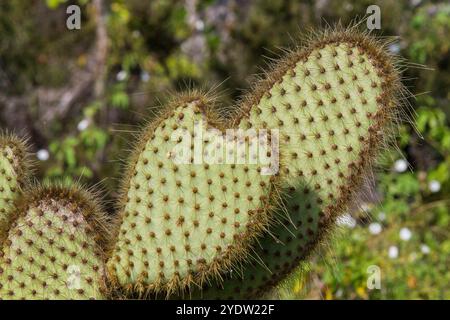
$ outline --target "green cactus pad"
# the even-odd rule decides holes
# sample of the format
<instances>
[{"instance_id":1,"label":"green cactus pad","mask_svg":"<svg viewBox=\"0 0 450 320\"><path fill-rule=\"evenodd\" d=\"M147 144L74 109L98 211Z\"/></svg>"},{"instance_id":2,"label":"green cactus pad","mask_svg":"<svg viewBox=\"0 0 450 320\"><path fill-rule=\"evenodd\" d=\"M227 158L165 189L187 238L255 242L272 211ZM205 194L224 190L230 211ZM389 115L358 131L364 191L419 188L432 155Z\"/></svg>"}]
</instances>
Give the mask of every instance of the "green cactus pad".
<instances>
[{"instance_id":1,"label":"green cactus pad","mask_svg":"<svg viewBox=\"0 0 450 320\"><path fill-rule=\"evenodd\" d=\"M9 224L9 220L13 201L19 196L24 183L28 176L29 166L26 142L14 136L0 133L0 241L6 237L7 228Z\"/></svg>"},{"instance_id":2,"label":"green cactus pad","mask_svg":"<svg viewBox=\"0 0 450 320\"><path fill-rule=\"evenodd\" d=\"M397 96L402 93L399 75L393 64L393 59L385 51L382 43L371 37L352 30L344 31L326 32L310 42L307 48L295 50L279 62L256 87L255 91L243 100L242 110L237 120L242 128L280 128L281 185L286 191L286 205L289 215L282 224L272 229L271 234L260 241L256 254L259 258L249 265L240 273L230 274L223 287L206 288L203 293L204 298L250 298L261 295L291 273L317 246L333 225L336 217L346 209L353 195L370 169L378 150L382 147L391 133L391 129L399 109Z\"/></svg>"},{"instance_id":3,"label":"green cactus pad","mask_svg":"<svg viewBox=\"0 0 450 320\"><path fill-rule=\"evenodd\" d=\"M108 241L108 231L103 214L97 203L89 193L77 187L52 186L48 187L36 187L23 193L15 203L14 217L6 240L0 253L0 299L100 299L104 297L102 292L104 277L104 249Z\"/></svg>"},{"instance_id":4,"label":"green cactus pad","mask_svg":"<svg viewBox=\"0 0 450 320\"><path fill-rule=\"evenodd\" d=\"M128 172L125 176L121 200L121 224L113 255L108 264L112 282L126 292L142 295L159 292L166 294L182 291L192 285L201 285L207 280L215 279L220 280L220 272L232 268L235 263L249 256L250 243L267 227L269 206L271 200L272 176L261 174L261 166L257 164L220 164L196 158L197 146L195 139L199 138L200 144L204 146L203 155L213 150L223 136L225 125L212 111L214 102L206 96L199 93L192 93L175 99L161 117L145 129L139 138ZM188 162L174 161L174 150L183 145L193 152L187 158ZM201 138L194 124L200 124L201 130L212 129L218 130L211 136L205 135ZM222 152L220 158L224 161L225 156Z\"/></svg>"}]
</instances>

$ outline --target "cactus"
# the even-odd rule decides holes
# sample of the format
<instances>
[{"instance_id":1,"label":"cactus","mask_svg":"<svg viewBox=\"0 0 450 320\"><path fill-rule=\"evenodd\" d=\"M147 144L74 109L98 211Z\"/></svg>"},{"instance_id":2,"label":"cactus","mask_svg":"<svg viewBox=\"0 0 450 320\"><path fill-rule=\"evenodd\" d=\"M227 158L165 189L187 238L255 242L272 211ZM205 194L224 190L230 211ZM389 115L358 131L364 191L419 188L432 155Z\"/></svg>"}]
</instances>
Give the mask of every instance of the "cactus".
<instances>
[{"instance_id":1,"label":"cactus","mask_svg":"<svg viewBox=\"0 0 450 320\"><path fill-rule=\"evenodd\" d=\"M13 202L20 194L22 188L29 175L30 167L28 159L28 154L26 141L5 133L0 133L0 243L6 236L6 230L8 225Z\"/></svg>"},{"instance_id":2,"label":"cactus","mask_svg":"<svg viewBox=\"0 0 450 320\"><path fill-rule=\"evenodd\" d=\"M192 92L174 99L160 118L145 128L139 137L124 180L120 202L121 222L113 255L108 264L112 282L126 292L132 292L138 296L161 292L167 295L189 289L192 284L199 286L209 279L220 279L220 273L247 256L251 241L262 233L268 222L268 209L271 204L271 176L261 174L261 167L256 164L226 164L221 153L218 157L218 163L196 157L211 154L217 146L222 145L225 137L223 121L213 111L214 100L201 92ZM195 151L186 157L185 162L179 160L186 151ZM204 147L204 151L199 151L197 138ZM184 151L176 152L177 148L185 146ZM198 124L204 132L200 137ZM208 133L205 128L214 129Z\"/></svg>"},{"instance_id":3,"label":"cactus","mask_svg":"<svg viewBox=\"0 0 450 320\"><path fill-rule=\"evenodd\" d=\"M270 234L261 240L256 251L257 258L242 271L229 275L223 287L207 288L198 295L207 298L250 298L260 296L287 276L305 260L330 231L336 217L344 211L374 162L378 151L390 136L399 111L399 97L403 92L399 75L392 58L384 49L383 43L369 36L350 30L326 31L310 41L306 48L294 50L278 63L243 101L236 120L244 128L280 128L281 186L286 190L285 205L289 214L280 225L272 229Z\"/></svg>"},{"instance_id":4,"label":"cactus","mask_svg":"<svg viewBox=\"0 0 450 320\"><path fill-rule=\"evenodd\" d=\"M370 171L378 153L392 135L400 111L399 102L404 91L394 59L386 52L384 43L352 28L344 30L338 28L316 35L305 48L296 48L279 61L241 102L232 118L225 120L216 113L215 98L200 92L191 92L173 99L157 119L145 127L137 138L123 178L114 233L111 241L108 224L95 196L77 186L61 185L34 187L23 192L21 186L26 177L25 148L15 138L0 137L0 217L4 218L2 249L0 256L0 298L75 299L116 297L153 297L161 292L166 297L199 287L192 296L206 298L254 298L276 285L308 258L332 229L335 220L347 207L366 176ZM243 132L270 130L265 136L270 142L280 141L279 150L262 149L268 158L280 156L280 172L267 172L267 167L245 154L261 141L252 140L257 136L228 135L227 128ZM227 163L229 143L244 146Z\"/></svg>"},{"instance_id":5,"label":"cactus","mask_svg":"<svg viewBox=\"0 0 450 320\"><path fill-rule=\"evenodd\" d=\"M0 298L5 299L99 299L103 298L104 260L104 250L109 234L105 218L97 202L89 192L83 190L77 186L66 186L62 185L34 187L24 192L15 202L12 219L7 238L0 253Z\"/></svg>"}]
</instances>

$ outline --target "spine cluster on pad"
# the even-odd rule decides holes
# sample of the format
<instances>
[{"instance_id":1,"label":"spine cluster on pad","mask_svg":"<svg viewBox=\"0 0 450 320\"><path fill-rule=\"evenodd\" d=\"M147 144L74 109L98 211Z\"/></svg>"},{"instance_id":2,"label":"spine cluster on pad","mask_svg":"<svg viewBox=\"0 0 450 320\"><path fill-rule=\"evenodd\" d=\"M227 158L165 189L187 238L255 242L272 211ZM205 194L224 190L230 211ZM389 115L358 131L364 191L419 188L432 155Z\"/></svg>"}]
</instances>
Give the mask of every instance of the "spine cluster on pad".
<instances>
[{"instance_id":1,"label":"spine cluster on pad","mask_svg":"<svg viewBox=\"0 0 450 320\"><path fill-rule=\"evenodd\" d=\"M21 141L9 136L0 136L0 299L99 299L115 297L131 297L136 298L186 296L197 298L255 298L277 285L311 255L332 229L335 219L344 212L375 161L378 153L395 131L403 89L395 62L381 41L351 28L325 31L311 38L305 47L297 48L278 61L241 101L232 117L226 119L219 117L213 97L199 92L192 92L173 99L157 119L147 125L137 137L123 176L114 227L109 224L94 195L77 186L63 185L36 186L24 190L23 185L27 178L26 149ZM269 133L269 140L278 141L277 150L268 149L265 155L279 158L279 170L268 175L260 162L226 162L227 154L219 151L225 142L233 142L249 151L255 142L247 136L244 140L228 136L227 129L243 132L277 132L276 138ZM214 154L214 161L204 160Z\"/></svg>"}]
</instances>

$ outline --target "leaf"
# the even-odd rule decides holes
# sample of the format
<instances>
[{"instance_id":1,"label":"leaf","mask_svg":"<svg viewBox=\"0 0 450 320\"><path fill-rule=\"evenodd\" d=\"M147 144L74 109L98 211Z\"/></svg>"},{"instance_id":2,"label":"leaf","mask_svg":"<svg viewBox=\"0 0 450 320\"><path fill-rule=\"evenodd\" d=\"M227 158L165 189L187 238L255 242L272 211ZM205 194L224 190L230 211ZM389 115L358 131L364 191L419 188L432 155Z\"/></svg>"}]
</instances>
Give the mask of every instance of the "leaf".
<instances>
[{"instance_id":1,"label":"leaf","mask_svg":"<svg viewBox=\"0 0 450 320\"><path fill-rule=\"evenodd\" d=\"M46 0L46 4L48 8L52 9L56 9L59 5L66 2L66 0Z\"/></svg>"},{"instance_id":2,"label":"leaf","mask_svg":"<svg viewBox=\"0 0 450 320\"><path fill-rule=\"evenodd\" d=\"M117 91L115 92L114 92L111 98L111 102L112 106L123 109L126 109L129 105L129 98L127 94L123 91Z\"/></svg>"}]
</instances>

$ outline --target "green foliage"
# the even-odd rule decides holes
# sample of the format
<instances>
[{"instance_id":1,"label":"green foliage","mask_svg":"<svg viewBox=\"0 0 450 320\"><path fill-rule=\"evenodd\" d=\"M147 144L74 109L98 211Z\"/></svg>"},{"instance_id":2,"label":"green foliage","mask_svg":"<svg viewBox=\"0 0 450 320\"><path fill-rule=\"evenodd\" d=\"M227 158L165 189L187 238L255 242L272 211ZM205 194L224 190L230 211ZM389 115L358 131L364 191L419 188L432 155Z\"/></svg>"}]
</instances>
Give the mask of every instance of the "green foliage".
<instances>
[{"instance_id":1,"label":"green foliage","mask_svg":"<svg viewBox=\"0 0 450 320\"><path fill-rule=\"evenodd\" d=\"M68 0L46 0L46 2L47 6L51 9L55 9L60 5L66 2Z\"/></svg>"},{"instance_id":2,"label":"green foliage","mask_svg":"<svg viewBox=\"0 0 450 320\"><path fill-rule=\"evenodd\" d=\"M417 41L414 42L409 49L411 57L414 61L424 64L433 61L443 53L449 50L448 42L444 41L441 41L450 28L450 6L448 5L440 5L433 7L430 6L422 8L414 15L411 21L411 33L417 37ZM426 35L426 37L419 38L423 33L425 29L429 30Z\"/></svg>"},{"instance_id":3,"label":"green foliage","mask_svg":"<svg viewBox=\"0 0 450 320\"><path fill-rule=\"evenodd\" d=\"M113 92L111 95L111 106L123 109L127 109L129 106L129 98L127 94L124 89L124 85L120 84L118 84L113 87Z\"/></svg>"},{"instance_id":4,"label":"green foliage","mask_svg":"<svg viewBox=\"0 0 450 320\"><path fill-rule=\"evenodd\" d=\"M447 284L450 278L448 273L449 233L448 203L441 202L425 205L416 202L414 205L408 205L404 198L393 200L385 200L383 205L372 207L369 211L371 218L369 222L364 215L356 216L358 223L353 229L342 230L333 242L329 244L330 249L323 258L317 258L310 263L312 270L308 277L313 281L309 286L297 281L292 281L281 288L279 294L285 298L314 298L323 297L329 299L449 299L450 291ZM368 266L379 266L381 273L381 289L371 289L367 288ZM375 234L371 229L375 224L380 226L380 232ZM402 239L401 234L410 231L411 237Z\"/></svg>"},{"instance_id":5,"label":"green foliage","mask_svg":"<svg viewBox=\"0 0 450 320\"><path fill-rule=\"evenodd\" d=\"M69 136L61 139L55 140L49 145L49 150L51 155L54 159L53 163L47 170L46 175L50 178L66 178L77 177L92 178L94 173L90 165L94 161L101 156L109 137L104 130L91 124L89 127L81 131L76 136ZM84 152L79 152L81 150Z\"/></svg>"}]
</instances>

